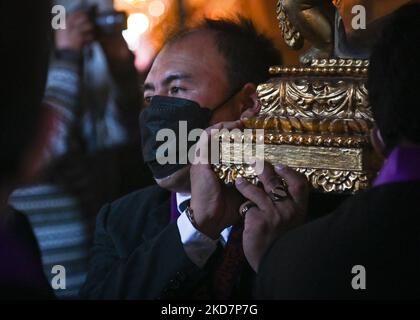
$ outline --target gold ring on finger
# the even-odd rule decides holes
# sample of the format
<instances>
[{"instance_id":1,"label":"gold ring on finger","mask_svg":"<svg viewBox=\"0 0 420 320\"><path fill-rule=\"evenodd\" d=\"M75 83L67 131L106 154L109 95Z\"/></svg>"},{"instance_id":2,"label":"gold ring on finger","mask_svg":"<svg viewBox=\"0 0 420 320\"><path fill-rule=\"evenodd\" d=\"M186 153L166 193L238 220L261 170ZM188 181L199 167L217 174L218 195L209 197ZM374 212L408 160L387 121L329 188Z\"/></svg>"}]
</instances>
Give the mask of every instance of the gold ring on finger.
<instances>
[{"instance_id":1,"label":"gold ring on finger","mask_svg":"<svg viewBox=\"0 0 420 320\"><path fill-rule=\"evenodd\" d=\"M257 206L256 204L250 201L248 201L241 206L239 210L239 213L242 218L244 218L247 212L252 208Z\"/></svg>"},{"instance_id":2,"label":"gold ring on finger","mask_svg":"<svg viewBox=\"0 0 420 320\"><path fill-rule=\"evenodd\" d=\"M290 195L288 191L288 187L286 182L283 178L281 184L278 185L272 189L269 193L269 195L272 201L275 202L280 202L290 198Z\"/></svg>"}]
</instances>

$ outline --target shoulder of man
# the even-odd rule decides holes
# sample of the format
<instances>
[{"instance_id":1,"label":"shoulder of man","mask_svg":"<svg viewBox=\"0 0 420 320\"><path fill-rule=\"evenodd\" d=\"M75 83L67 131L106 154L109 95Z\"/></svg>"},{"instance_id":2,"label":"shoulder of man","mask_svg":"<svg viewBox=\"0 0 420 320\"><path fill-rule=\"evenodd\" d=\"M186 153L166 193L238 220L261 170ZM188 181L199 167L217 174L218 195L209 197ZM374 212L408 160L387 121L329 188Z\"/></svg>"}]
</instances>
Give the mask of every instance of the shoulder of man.
<instances>
[{"instance_id":1,"label":"shoulder of man","mask_svg":"<svg viewBox=\"0 0 420 320\"><path fill-rule=\"evenodd\" d=\"M95 235L95 243L112 248L121 256L125 256L146 240L151 239L164 229L168 224L170 213L170 192L155 185L139 190L121 198L112 203L106 205L102 208L97 217Z\"/></svg>"},{"instance_id":2,"label":"shoulder of man","mask_svg":"<svg viewBox=\"0 0 420 320\"><path fill-rule=\"evenodd\" d=\"M166 207L165 204L169 204L170 192L155 185L154 185L136 191L121 198L111 203L104 206L99 215L106 215L106 217L101 217L104 219L104 223L108 225L120 224L123 220L133 223L138 219L143 219L147 217L151 211L155 211L162 207Z\"/></svg>"},{"instance_id":3,"label":"shoulder of man","mask_svg":"<svg viewBox=\"0 0 420 320\"><path fill-rule=\"evenodd\" d=\"M261 299L309 299L324 298L332 290L329 286L333 277L329 270L336 269L329 261L335 252L334 247L338 245L332 239L337 238L337 231L343 228L353 228L349 226L342 226L349 218L349 214L358 204L365 195L357 195L347 200L331 214L307 223L287 233L276 240L265 254L260 264L257 282L257 297ZM343 235L338 235L338 237L346 237ZM335 261L341 258L337 257ZM356 222L352 221L352 225Z\"/></svg>"},{"instance_id":4,"label":"shoulder of man","mask_svg":"<svg viewBox=\"0 0 420 320\"><path fill-rule=\"evenodd\" d=\"M165 201L169 199L170 195L169 191L160 187L157 185L152 185L139 190L133 192L116 200L110 204L112 210L122 211L126 209L130 209L133 206L137 208L141 206L142 207L154 207L160 205Z\"/></svg>"},{"instance_id":5,"label":"shoulder of man","mask_svg":"<svg viewBox=\"0 0 420 320\"><path fill-rule=\"evenodd\" d=\"M420 195L420 182L405 182L385 185L373 188L352 196L347 199L335 210L330 214L307 223L289 232L277 241L291 244L296 241L300 241L306 237L316 240L322 241L327 237L331 237L335 238L349 236L354 240L357 233L367 231L367 224L363 223L373 219L387 219L388 215L392 213L395 218L395 210L412 205ZM307 247L319 246L312 241L304 242ZM403 220L403 213L399 214Z\"/></svg>"},{"instance_id":6,"label":"shoulder of man","mask_svg":"<svg viewBox=\"0 0 420 320\"><path fill-rule=\"evenodd\" d=\"M387 237L396 224L404 225L408 221L412 221L413 215L402 207L412 206L416 198L415 193L419 197L420 182L412 182L386 185L371 189L351 197L332 213L324 217L315 220L291 231L275 241L262 260L259 275L259 291L261 296L267 298L324 298L340 286L335 279L348 279L341 276L345 270L350 278L351 274L348 268L356 260L360 262L375 259L371 254L376 242ZM396 212L403 211L397 219ZM275 286L269 285L275 282Z\"/></svg>"}]
</instances>

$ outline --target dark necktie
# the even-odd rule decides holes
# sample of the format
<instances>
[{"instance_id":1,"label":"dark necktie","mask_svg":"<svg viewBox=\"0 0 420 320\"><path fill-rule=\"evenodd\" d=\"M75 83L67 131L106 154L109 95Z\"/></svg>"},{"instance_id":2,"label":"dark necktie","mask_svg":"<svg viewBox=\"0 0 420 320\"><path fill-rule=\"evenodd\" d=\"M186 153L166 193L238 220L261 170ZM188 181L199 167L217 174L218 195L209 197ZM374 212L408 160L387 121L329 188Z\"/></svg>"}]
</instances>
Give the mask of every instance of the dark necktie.
<instances>
[{"instance_id":1,"label":"dark necktie","mask_svg":"<svg viewBox=\"0 0 420 320\"><path fill-rule=\"evenodd\" d=\"M179 210L182 215L183 211L184 213L185 211L190 204L190 200L186 200L182 202L179 206Z\"/></svg>"},{"instance_id":2,"label":"dark necktie","mask_svg":"<svg viewBox=\"0 0 420 320\"><path fill-rule=\"evenodd\" d=\"M216 266L213 277L213 294L215 299L224 300L232 298L233 291L241 273L242 268L244 264L245 258L242 245L243 222L233 227L227 243L221 255L221 258Z\"/></svg>"}]
</instances>

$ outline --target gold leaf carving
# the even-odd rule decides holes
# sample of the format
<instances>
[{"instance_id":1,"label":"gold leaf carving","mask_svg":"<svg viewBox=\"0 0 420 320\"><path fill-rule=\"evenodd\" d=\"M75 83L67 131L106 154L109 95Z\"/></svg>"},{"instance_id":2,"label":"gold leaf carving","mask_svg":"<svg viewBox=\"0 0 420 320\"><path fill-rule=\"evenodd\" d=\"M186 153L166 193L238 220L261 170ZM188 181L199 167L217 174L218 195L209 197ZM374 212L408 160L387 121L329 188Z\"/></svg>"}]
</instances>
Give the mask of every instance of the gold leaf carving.
<instances>
[{"instance_id":1,"label":"gold leaf carving","mask_svg":"<svg viewBox=\"0 0 420 320\"><path fill-rule=\"evenodd\" d=\"M364 81L357 79L348 80L315 78L283 79L278 78L258 87L258 95L263 107L259 116L270 116L322 119L332 118L337 119L362 119L368 122L373 122L372 114L368 103L367 90Z\"/></svg>"},{"instance_id":2,"label":"gold leaf carving","mask_svg":"<svg viewBox=\"0 0 420 320\"><path fill-rule=\"evenodd\" d=\"M371 177L368 172L343 171L339 170L315 169L301 168L293 168L298 172L305 175L313 188L322 192L347 193L355 193L361 190L367 189L370 185ZM244 169L241 165L235 164L220 164L214 166L214 170L220 179L226 184L232 184L239 176L244 178L255 185L258 183L258 179L253 173L252 168Z\"/></svg>"},{"instance_id":3,"label":"gold leaf carving","mask_svg":"<svg viewBox=\"0 0 420 320\"><path fill-rule=\"evenodd\" d=\"M296 171L300 172L306 176L313 187L317 189L321 190L325 192L330 192L341 193L350 192L354 193L367 188L370 186L368 174L365 172L345 171L333 170L321 170L317 169L297 168Z\"/></svg>"}]
</instances>

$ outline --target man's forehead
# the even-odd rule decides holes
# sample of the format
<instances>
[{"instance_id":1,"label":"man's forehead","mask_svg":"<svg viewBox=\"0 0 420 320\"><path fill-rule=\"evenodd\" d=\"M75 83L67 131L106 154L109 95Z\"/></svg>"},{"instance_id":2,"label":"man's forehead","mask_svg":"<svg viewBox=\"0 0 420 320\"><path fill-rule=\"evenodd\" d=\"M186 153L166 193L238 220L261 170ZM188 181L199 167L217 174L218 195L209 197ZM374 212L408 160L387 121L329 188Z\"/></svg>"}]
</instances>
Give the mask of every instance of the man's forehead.
<instances>
[{"instance_id":1,"label":"man's forehead","mask_svg":"<svg viewBox=\"0 0 420 320\"><path fill-rule=\"evenodd\" d=\"M223 57L217 49L216 44L212 35L208 33L197 34L199 33L188 36L164 47L155 59L148 77L163 77L170 73L187 73L192 75L203 72L214 72L217 70L225 70L225 61Z\"/></svg>"}]
</instances>

